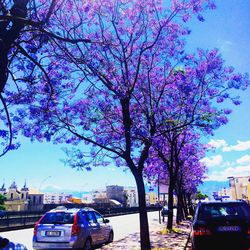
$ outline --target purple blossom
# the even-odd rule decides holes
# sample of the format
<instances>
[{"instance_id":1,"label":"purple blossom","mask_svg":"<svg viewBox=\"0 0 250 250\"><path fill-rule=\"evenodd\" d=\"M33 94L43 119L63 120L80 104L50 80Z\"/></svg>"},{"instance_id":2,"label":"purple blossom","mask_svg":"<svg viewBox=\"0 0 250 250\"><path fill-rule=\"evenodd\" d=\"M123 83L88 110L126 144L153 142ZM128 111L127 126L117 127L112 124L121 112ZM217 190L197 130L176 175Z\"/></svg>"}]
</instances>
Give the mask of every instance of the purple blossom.
<instances>
[{"instance_id":1,"label":"purple blossom","mask_svg":"<svg viewBox=\"0 0 250 250\"><path fill-rule=\"evenodd\" d=\"M226 114L227 115L232 113L232 110L230 109L224 109L224 114Z\"/></svg>"},{"instance_id":2,"label":"purple blossom","mask_svg":"<svg viewBox=\"0 0 250 250\"><path fill-rule=\"evenodd\" d=\"M206 21L205 20L204 18L200 13L197 17L198 20L202 22Z\"/></svg>"},{"instance_id":3,"label":"purple blossom","mask_svg":"<svg viewBox=\"0 0 250 250\"><path fill-rule=\"evenodd\" d=\"M236 105L237 106L241 104L241 101L239 100L233 100L234 105Z\"/></svg>"},{"instance_id":4,"label":"purple blossom","mask_svg":"<svg viewBox=\"0 0 250 250\"><path fill-rule=\"evenodd\" d=\"M220 97L217 97L216 101L217 103L221 103L225 101L224 100L223 96L218 96Z\"/></svg>"},{"instance_id":5,"label":"purple blossom","mask_svg":"<svg viewBox=\"0 0 250 250\"><path fill-rule=\"evenodd\" d=\"M208 6L209 8L214 10L215 8L216 10L216 5L214 1L209 1Z\"/></svg>"},{"instance_id":6,"label":"purple blossom","mask_svg":"<svg viewBox=\"0 0 250 250\"><path fill-rule=\"evenodd\" d=\"M182 17L183 22L187 22L191 17L188 13L185 13Z\"/></svg>"},{"instance_id":7,"label":"purple blossom","mask_svg":"<svg viewBox=\"0 0 250 250\"><path fill-rule=\"evenodd\" d=\"M228 123L228 121L227 117L223 116L219 116L218 118L217 116L218 121L222 124L223 124L223 125Z\"/></svg>"},{"instance_id":8,"label":"purple blossom","mask_svg":"<svg viewBox=\"0 0 250 250\"><path fill-rule=\"evenodd\" d=\"M8 131L6 130L2 130L1 128L0 133L0 137L7 137L8 135Z\"/></svg>"}]
</instances>

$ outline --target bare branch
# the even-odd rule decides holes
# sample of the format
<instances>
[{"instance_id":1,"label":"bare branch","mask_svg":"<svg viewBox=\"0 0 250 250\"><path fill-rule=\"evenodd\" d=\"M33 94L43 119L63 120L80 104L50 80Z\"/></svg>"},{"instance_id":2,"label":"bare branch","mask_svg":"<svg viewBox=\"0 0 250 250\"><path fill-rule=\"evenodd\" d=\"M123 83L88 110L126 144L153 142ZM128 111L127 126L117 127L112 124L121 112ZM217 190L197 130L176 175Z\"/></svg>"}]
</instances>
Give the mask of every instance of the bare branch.
<instances>
[{"instance_id":1,"label":"bare branch","mask_svg":"<svg viewBox=\"0 0 250 250\"><path fill-rule=\"evenodd\" d=\"M8 145L0 155L0 157L1 157L7 153L10 149L12 144L13 134L12 129L12 125L10 117L6 103L1 93L0 94L0 99L3 105L6 115L8 123L9 133L9 140Z\"/></svg>"}]
</instances>

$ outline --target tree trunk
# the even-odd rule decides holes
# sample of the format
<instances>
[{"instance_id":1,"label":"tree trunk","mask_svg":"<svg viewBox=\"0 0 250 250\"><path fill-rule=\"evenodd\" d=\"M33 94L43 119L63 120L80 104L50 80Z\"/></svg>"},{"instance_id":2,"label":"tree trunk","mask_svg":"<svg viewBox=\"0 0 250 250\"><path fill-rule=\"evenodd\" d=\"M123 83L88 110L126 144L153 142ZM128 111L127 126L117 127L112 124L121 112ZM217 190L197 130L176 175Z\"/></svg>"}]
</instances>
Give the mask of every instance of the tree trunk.
<instances>
[{"instance_id":1,"label":"tree trunk","mask_svg":"<svg viewBox=\"0 0 250 250\"><path fill-rule=\"evenodd\" d=\"M8 26L9 22L7 21L3 21L1 22L0 33L0 93L3 92L5 86L8 78L8 63L9 65L8 56L9 51L11 48L11 46L14 42L19 36L21 31L25 25L22 21L13 19L11 27ZM16 0L13 5L9 12L10 15L15 18L17 17L26 18L27 16L27 8L28 0Z\"/></svg>"},{"instance_id":2,"label":"tree trunk","mask_svg":"<svg viewBox=\"0 0 250 250\"><path fill-rule=\"evenodd\" d=\"M177 209L176 222L177 224L180 223L182 218L180 217L182 217L181 214L182 213L181 208L182 210L180 198L178 195L177 205Z\"/></svg>"},{"instance_id":3,"label":"tree trunk","mask_svg":"<svg viewBox=\"0 0 250 250\"><path fill-rule=\"evenodd\" d=\"M185 218L185 207L183 198L183 194L181 188L178 188L178 196L177 211L176 222L177 224L184 220Z\"/></svg>"},{"instance_id":4,"label":"tree trunk","mask_svg":"<svg viewBox=\"0 0 250 250\"><path fill-rule=\"evenodd\" d=\"M184 213L183 208L182 197L180 196L182 195L178 196L177 208L176 223L179 224L182 220L183 222L184 217Z\"/></svg>"},{"instance_id":5,"label":"tree trunk","mask_svg":"<svg viewBox=\"0 0 250 250\"><path fill-rule=\"evenodd\" d=\"M183 202L184 214L185 215L184 219L187 219L188 214L189 215L187 202L186 195L186 194L183 190L183 200L182 198Z\"/></svg>"},{"instance_id":6,"label":"tree trunk","mask_svg":"<svg viewBox=\"0 0 250 250\"><path fill-rule=\"evenodd\" d=\"M174 199L173 201L174 189L174 184L173 175L170 175L169 178L169 186L168 203L168 211L169 209L168 215L167 228L171 230L172 230L173 226L173 203Z\"/></svg>"},{"instance_id":7,"label":"tree trunk","mask_svg":"<svg viewBox=\"0 0 250 250\"><path fill-rule=\"evenodd\" d=\"M140 228L140 238L141 250L150 250L151 248L149 233L148 219L146 205L145 188L142 175L142 174L137 173L139 174L134 175L136 181L138 192L139 204L139 208Z\"/></svg>"},{"instance_id":8,"label":"tree trunk","mask_svg":"<svg viewBox=\"0 0 250 250\"><path fill-rule=\"evenodd\" d=\"M189 214L193 216L194 214L194 208L191 200L191 196L189 193L187 196L188 204L188 206Z\"/></svg>"}]
</instances>

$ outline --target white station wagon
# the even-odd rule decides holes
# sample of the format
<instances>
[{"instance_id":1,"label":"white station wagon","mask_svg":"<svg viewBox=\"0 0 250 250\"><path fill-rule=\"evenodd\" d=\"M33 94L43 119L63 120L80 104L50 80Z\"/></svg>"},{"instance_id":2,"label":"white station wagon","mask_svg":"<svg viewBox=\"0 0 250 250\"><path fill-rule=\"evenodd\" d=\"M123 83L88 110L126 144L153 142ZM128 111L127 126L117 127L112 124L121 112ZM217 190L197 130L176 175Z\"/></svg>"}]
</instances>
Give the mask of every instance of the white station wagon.
<instances>
[{"instance_id":1,"label":"white station wagon","mask_svg":"<svg viewBox=\"0 0 250 250\"><path fill-rule=\"evenodd\" d=\"M93 246L109 243L113 241L114 234L112 226L109 224L109 219L104 219L102 215L92 208L70 209L64 208L59 209L54 209L44 214L34 227L33 244L33 249L82 249L87 250L92 249Z\"/></svg>"}]
</instances>

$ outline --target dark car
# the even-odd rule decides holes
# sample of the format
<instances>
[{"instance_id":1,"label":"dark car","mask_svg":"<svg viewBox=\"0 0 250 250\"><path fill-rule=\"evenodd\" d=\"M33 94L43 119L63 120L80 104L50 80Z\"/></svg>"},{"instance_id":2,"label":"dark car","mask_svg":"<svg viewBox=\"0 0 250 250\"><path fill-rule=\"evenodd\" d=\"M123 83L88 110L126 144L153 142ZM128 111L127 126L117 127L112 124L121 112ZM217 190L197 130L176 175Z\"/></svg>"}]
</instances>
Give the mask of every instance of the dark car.
<instances>
[{"instance_id":1,"label":"dark car","mask_svg":"<svg viewBox=\"0 0 250 250\"><path fill-rule=\"evenodd\" d=\"M247 250L250 248L250 205L243 201L223 201L221 202L202 202L197 205L195 213L192 224L192 230L191 234L192 248L193 250L214 249L212 250L219 249Z\"/></svg>"},{"instance_id":2,"label":"dark car","mask_svg":"<svg viewBox=\"0 0 250 250\"><path fill-rule=\"evenodd\" d=\"M80 249L87 250L92 249L92 246L112 242L113 240L113 230L111 225L109 225L109 219L104 219L102 215L92 208L72 209L61 208L59 209L55 209L48 212L39 220L34 229L33 244L33 249Z\"/></svg>"}]
</instances>

